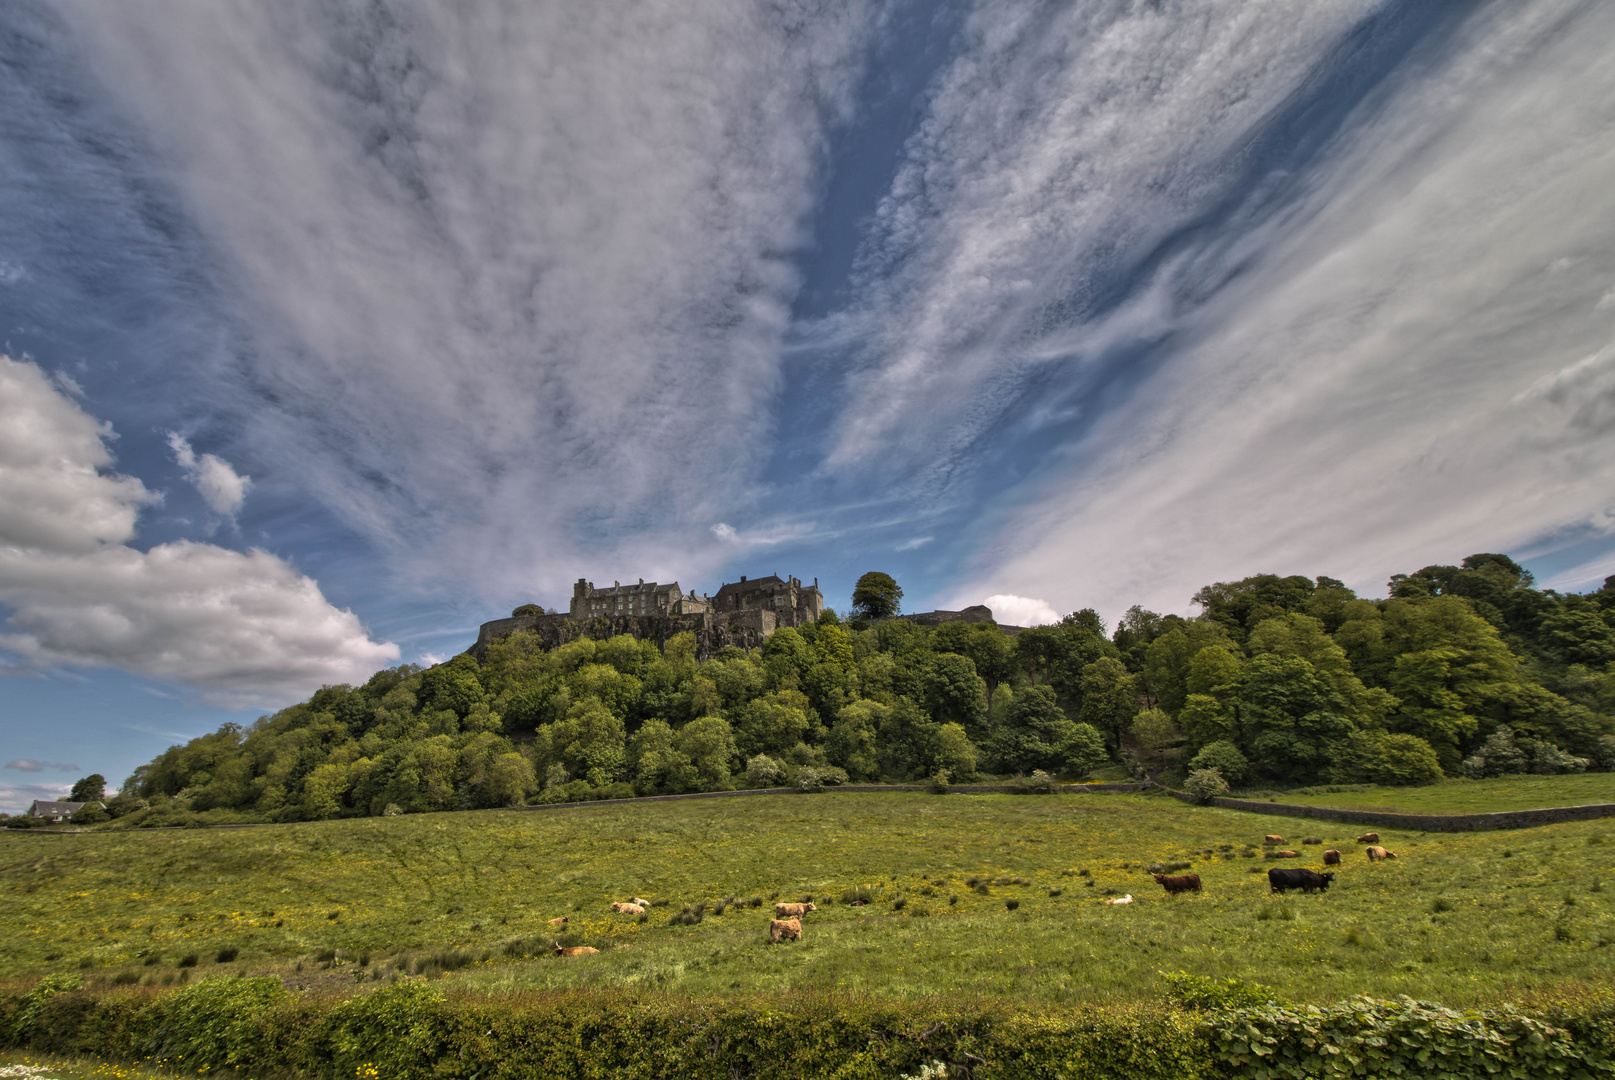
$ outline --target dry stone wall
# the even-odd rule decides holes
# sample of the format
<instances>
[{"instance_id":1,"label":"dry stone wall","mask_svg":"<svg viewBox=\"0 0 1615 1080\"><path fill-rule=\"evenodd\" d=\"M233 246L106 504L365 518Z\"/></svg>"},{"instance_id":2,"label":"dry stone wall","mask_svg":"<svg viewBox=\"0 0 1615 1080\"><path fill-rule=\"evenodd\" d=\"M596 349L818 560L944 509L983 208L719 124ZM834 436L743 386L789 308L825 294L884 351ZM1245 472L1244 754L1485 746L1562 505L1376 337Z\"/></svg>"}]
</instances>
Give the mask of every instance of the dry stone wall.
<instances>
[{"instance_id":1,"label":"dry stone wall","mask_svg":"<svg viewBox=\"0 0 1615 1080\"><path fill-rule=\"evenodd\" d=\"M604 616L580 619L563 614L549 615L525 615L495 620L482 624L477 641L466 651L481 661L490 643L519 631L535 633L547 650L584 638L604 640L624 633L641 640L650 640L660 647L670 638L682 632L692 632L696 639L697 659L704 661L729 644L748 649L759 647L775 628L773 611L740 611L736 612L673 616Z\"/></svg>"}]
</instances>

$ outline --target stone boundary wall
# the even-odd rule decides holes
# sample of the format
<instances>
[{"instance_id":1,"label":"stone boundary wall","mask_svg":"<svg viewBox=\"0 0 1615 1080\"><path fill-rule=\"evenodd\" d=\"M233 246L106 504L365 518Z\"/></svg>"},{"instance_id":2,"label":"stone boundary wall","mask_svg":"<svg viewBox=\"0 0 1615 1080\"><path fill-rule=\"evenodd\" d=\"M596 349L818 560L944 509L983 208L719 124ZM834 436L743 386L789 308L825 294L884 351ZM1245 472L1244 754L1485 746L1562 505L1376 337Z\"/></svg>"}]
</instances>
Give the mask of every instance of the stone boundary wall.
<instances>
[{"instance_id":1,"label":"stone boundary wall","mask_svg":"<svg viewBox=\"0 0 1615 1080\"><path fill-rule=\"evenodd\" d=\"M745 609L739 612L657 616L601 616L574 618L569 615L524 615L490 621L481 625L477 641L465 651L481 662L490 643L518 631L531 631L537 635L547 651L583 637L602 640L622 634L653 642L660 648L674 635L687 631L695 634L698 660L708 659L726 645L734 645L747 650L759 647L775 628L775 612Z\"/></svg>"},{"instance_id":2,"label":"stone boundary wall","mask_svg":"<svg viewBox=\"0 0 1615 1080\"><path fill-rule=\"evenodd\" d=\"M1370 825L1420 832L1460 832L1506 830L1569 822L1615 817L1615 804L1590 804L1566 807L1470 814L1432 815L1410 814L1266 802L1224 797L1211 799L1210 804L1218 807L1261 814ZM1161 787L1163 791L1185 802L1199 803L1193 795Z\"/></svg>"}]
</instances>

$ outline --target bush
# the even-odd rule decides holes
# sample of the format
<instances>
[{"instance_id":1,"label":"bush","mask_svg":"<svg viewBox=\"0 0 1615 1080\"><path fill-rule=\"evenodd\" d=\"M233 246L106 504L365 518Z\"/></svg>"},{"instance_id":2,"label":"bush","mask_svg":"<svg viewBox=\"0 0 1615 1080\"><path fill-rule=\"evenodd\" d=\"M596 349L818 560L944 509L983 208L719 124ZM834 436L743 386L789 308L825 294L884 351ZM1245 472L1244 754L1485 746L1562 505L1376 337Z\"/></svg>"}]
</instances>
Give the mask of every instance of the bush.
<instances>
[{"instance_id":1,"label":"bush","mask_svg":"<svg viewBox=\"0 0 1615 1080\"><path fill-rule=\"evenodd\" d=\"M1444 777L1435 749L1426 741L1414 735L1376 731L1357 731L1348 738L1332 772L1332 779L1338 783L1362 783L1392 786L1402 786L1434 783Z\"/></svg>"},{"instance_id":2,"label":"bush","mask_svg":"<svg viewBox=\"0 0 1615 1080\"><path fill-rule=\"evenodd\" d=\"M1599 738L1595 758L1598 768L1604 771L1615 771L1615 735L1606 735Z\"/></svg>"},{"instance_id":3,"label":"bush","mask_svg":"<svg viewBox=\"0 0 1615 1080\"><path fill-rule=\"evenodd\" d=\"M1249 761L1233 742L1228 740L1218 740L1205 745L1187 764L1191 772L1208 769L1216 769L1222 778L1232 785L1240 784L1247 778L1249 771Z\"/></svg>"},{"instance_id":4,"label":"bush","mask_svg":"<svg viewBox=\"0 0 1615 1080\"><path fill-rule=\"evenodd\" d=\"M950 775L947 769L941 769L930 779L929 789L933 794L947 794L950 789Z\"/></svg>"},{"instance_id":5,"label":"bush","mask_svg":"<svg viewBox=\"0 0 1615 1080\"><path fill-rule=\"evenodd\" d=\"M1545 740L1521 740L1518 744L1522 750L1529 754L1529 771L1536 774L1547 775L1585 772L1590 764L1588 759L1575 756L1564 751L1554 744Z\"/></svg>"},{"instance_id":6,"label":"bush","mask_svg":"<svg viewBox=\"0 0 1615 1080\"><path fill-rule=\"evenodd\" d=\"M1212 799L1226 795L1230 786L1216 767L1193 770L1184 782L1184 790L1202 804L1209 803Z\"/></svg>"},{"instance_id":7,"label":"bush","mask_svg":"<svg viewBox=\"0 0 1615 1080\"><path fill-rule=\"evenodd\" d=\"M834 766L811 766L800 769L797 776L797 786L800 791L809 792L822 791L825 787L842 785L848 781L848 774L841 768Z\"/></svg>"},{"instance_id":8,"label":"bush","mask_svg":"<svg viewBox=\"0 0 1615 1080\"><path fill-rule=\"evenodd\" d=\"M1017 777L1010 781L1010 786L1017 794L1051 794L1054 787L1054 781L1052 776L1044 770L1034 770L1030 776Z\"/></svg>"},{"instance_id":9,"label":"bush","mask_svg":"<svg viewBox=\"0 0 1615 1080\"><path fill-rule=\"evenodd\" d=\"M92 803L88 803L72 814L69 820L71 824L81 826L100 824L111 820L110 815L101 807Z\"/></svg>"},{"instance_id":10,"label":"bush","mask_svg":"<svg viewBox=\"0 0 1615 1080\"><path fill-rule=\"evenodd\" d=\"M762 788L779 786L785 782L786 771L783 763L765 754L757 754L748 760L744 776L746 782L749 786Z\"/></svg>"}]
</instances>

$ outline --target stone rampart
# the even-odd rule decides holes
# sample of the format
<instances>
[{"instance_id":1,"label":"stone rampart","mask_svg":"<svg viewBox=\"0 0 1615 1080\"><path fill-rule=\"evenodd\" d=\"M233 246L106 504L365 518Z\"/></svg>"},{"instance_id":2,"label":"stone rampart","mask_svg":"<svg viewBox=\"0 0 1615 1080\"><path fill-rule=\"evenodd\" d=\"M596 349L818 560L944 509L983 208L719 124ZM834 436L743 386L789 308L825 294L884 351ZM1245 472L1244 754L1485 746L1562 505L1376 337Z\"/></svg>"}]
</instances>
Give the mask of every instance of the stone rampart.
<instances>
[{"instance_id":1,"label":"stone rampart","mask_svg":"<svg viewBox=\"0 0 1615 1080\"><path fill-rule=\"evenodd\" d=\"M776 629L774 612L757 610L672 616L600 616L579 619L566 614L515 616L481 624L477 641L466 651L481 661L490 643L519 631L528 631L537 635L547 651L582 638L602 640L622 634L653 642L660 648L670 638L682 632L692 632L696 638L697 658L704 661L726 646L732 645L746 649L757 648Z\"/></svg>"}]
</instances>

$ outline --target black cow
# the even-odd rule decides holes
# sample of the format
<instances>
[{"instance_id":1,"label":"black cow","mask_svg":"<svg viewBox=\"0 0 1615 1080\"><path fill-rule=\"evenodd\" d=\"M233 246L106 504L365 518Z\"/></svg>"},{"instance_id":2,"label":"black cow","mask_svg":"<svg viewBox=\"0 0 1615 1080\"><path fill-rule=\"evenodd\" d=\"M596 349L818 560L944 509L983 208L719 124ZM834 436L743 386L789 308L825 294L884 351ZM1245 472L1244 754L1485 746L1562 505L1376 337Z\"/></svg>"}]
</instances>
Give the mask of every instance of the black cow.
<instances>
[{"instance_id":1,"label":"black cow","mask_svg":"<svg viewBox=\"0 0 1615 1080\"><path fill-rule=\"evenodd\" d=\"M1332 873L1320 873L1311 870L1298 868L1274 868L1267 871L1272 892L1281 893L1290 888L1300 888L1306 893L1311 893L1315 889L1325 892L1336 874Z\"/></svg>"}]
</instances>

